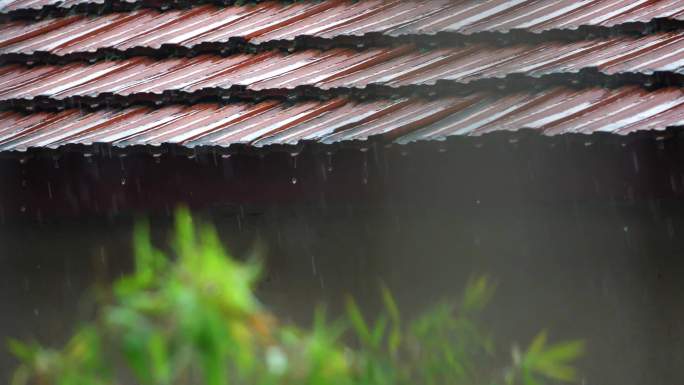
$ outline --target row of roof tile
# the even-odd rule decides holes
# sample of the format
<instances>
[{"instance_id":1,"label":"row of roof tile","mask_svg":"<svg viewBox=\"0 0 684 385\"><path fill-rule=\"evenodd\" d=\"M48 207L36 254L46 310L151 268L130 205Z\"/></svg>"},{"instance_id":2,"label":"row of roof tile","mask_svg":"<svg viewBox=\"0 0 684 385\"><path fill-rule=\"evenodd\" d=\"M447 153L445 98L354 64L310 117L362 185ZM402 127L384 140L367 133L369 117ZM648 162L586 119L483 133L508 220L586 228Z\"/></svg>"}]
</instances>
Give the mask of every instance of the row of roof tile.
<instances>
[{"instance_id":1,"label":"row of roof tile","mask_svg":"<svg viewBox=\"0 0 684 385\"><path fill-rule=\"evenodd\" d=\"M225 42L232 38L240 38L255 44L271 41L291 40L298 36L329 38L341 36L358 36L370 33L379 33L389 36L451 32L470 34L481 32L505 32L516 29L538 32L557 29L575 29L582 26L611 26L632 22L647 22L654 19L684 20L684 4L679 0L637 0L633 1L611 0L545 0L541 1L519 0L458 1L448 0L369 0L354 2L347 0L328 0L320 2L303 1L291 4L269 1L254 5L222 7L203 5L184 10L162 12L151 9L143 9L127 13L114 13L96 17L79 15L35 21L14 21L0 25L0 54L46 52L58 55L64 55L76 52L90 52L105 48L124 50L136 47L158 48L166 43L189 47L208 42Z\"/></svg>"},{"instance_id":2,"label":"row of roof tile","mask_svg":"<svg viewBox=\"0 0 684 385\"><path fill-rule=\"evenodd\" d=\"M312 101L290 105L275 101L268 101L255 104L249 103L178 105L159 108L135 107L122 110L103 110L87 113L75 109L54 113L41 112L27 115L10 111L0 112L0 151L21 151L35 147L55 148L65 145L103 143L117 146L179 144L190 147L201 146L229 147L238 144L248 144L252 146L290 145L305 141L332 143L344 141L362 141L375 137L394 140L399 143L440 139L455 135L480 135L491 132L530 129L546 134L610 132L624 135L639 130L657 130L684 125L684 92L677 88L665 88L650 93L634 86L614 90L594 88L579 91L563 88L552 89L537 93L520 93L502 96L491 93L478 93L465 97L450 97L437 100L426 100L414 98L360 102L339 98L327 101Z\"/></svg>"},{"instance_id":3,"label":"row of roof tile","mask_svg":"<svg viewBox=\"0 0 684 385\"><path fill-rule=\"evenodd\" d=\"M67 11L76 11L87 12L87 9L80 10L84 6L109 6L116 10L120 8L122 12L130 9L127 7L121 9L121 5L126 4L130 7L145 8L150 8L164 10L176 8L182 9L187 8L192 5L213 4L222 6L233 5L255 4L259 2L270 1L268 0L188 0L187 2L176 0L0 0L0 14L10 14L23 11L42 11L48 10L53 11L57 9ZM275 0L285 2L294 0ZM37 15L35 12L31 15Z\"/></svg>"},{"instance_id":4,"label":"row of roof tile","mask_svg":"<svg viewBox=\"0 0 684 385\"><path fill-rule=\"evenodd\" d=\"M0 100L31 99L40 96L58 99L80 96L97 96L103 94L127 95L145 93L159 94L170 90L190 92L211 88L229 88L233 86L243 86L250 90L291 89L300 86L312 86L323 90L342 87L362 88L371 85L397 87L411 85L429 85L441 80L462 83L489 78L501 78L515 73L534 77L562 73L575 73L584 69L595 69L605 74L669 72L684 74L684 33L665 33L646 36L638 39L627 37L569 43L547 43L539 45L522 45L496 49L480 45L448 49L418 50L411 46L402 46L390 49L370 49L358 51L348 49L308 50L289 54L273 51L256 54L238 54L227 57L203 55L192 58L179 58L160 60L144 57L113 61L103 61L95 64L75 63L64 65L46 65L30 68L20 65L0 66Z\"/></svg>"}]
</instances>

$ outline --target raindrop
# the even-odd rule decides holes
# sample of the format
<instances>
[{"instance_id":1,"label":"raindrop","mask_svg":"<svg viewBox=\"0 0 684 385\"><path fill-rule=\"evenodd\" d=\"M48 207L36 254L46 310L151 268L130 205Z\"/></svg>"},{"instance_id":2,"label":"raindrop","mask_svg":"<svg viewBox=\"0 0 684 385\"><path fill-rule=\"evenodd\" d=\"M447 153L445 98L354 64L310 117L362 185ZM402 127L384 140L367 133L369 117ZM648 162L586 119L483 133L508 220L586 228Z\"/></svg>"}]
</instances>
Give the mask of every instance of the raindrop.
<instances>
[{"instance_id":1,"label":"raindrop","mask_svg":"<svg viewBox=\"0 0 684 385\"><path fill-rule=\"evenodd\" d=\"M26 277L24 277L23 285L24 291L29 291L30 289L30 283L28 278Z\"/></svg>"},{"instance_id":2,"label":"raindrop","mask_svg":"<svg viewBox=\"0 0 684 385\"><path fill-rule=\"evenodd\" d=\"M23 204L20 208L20 212L22 212L22 213L26 212L26 206L24 205Z\"/></svg>"},{"instance_id":3,"label":"raindrop","mask_svg":"<svg viewBox=\"0 0 684 385\"><path fill-rule=\"evenodd\" d=\"M126 179L123 175L121 178L121 184L122 186L126 185Z\"/></svg>"},{"instance_id":4,"label":"raindrop","mask_svg":"<svg viewBox=\"0 0 684 385\"><path fill-rule=\"evenodd\" d=\"M292 158L292 166L294 172L297 168L297 159L298 153L294 152L290 154ZM297 183L298 180L297 180L296 176L293 175L291 178L291 182L293 185Z\"/></svg>"},{"instance_id":5,"label":"raindrop","mask_svg":"<svg viewBox=\"0 0 684 385\"><path fill-rule=\"evenodd\" d=\"M333 171L332 158L332 153L330 152L328 152L326 153L327 157L327 170L329 173Z\"/></svg>"},{"instance_id":6,"label":"raindrop","mask_svg":"<svg viewBox=\"0 0 684 385\"><path fill-rule=\"evenodd\" d=\"M38 308L34 308L34 309L33 311L35 316L39 316L39 310Z\"/></svg>"},{"instance_id":7,"label":"raindrop","mask_svg":"<svg viewBox=\"0 0 684 385\"><path fill-rule=\"evenodd\" d=\"M328 174L327 169L325 165L320 165L320 169L321 175L324 181L326 181L328 176Z\"/></svg>"},{"instance_id":8,"label":"raindrop","mask_svg":"<svg viewBox=\"0 0 684 385\"><path fill-rule=\"evenodd\" d=\"M51 184L48 180L47 185L48 191L48 195L49 199L52 199L53 197L52 189Z\"/></svg>"},{"instance_id":9,"label":"raindrop","mask_svg":"<svg viewBox=\"0 0 684 385\"><path fill-rule=\"evenodd\" d=\"M629 227L625 225L624 227L623 225L623 230L624 232L628 232L629 231Z\"/></svg>"},{"instance_id":10,"label":"raindrop","mask_svg":"<svg viewBox=\"0 0 684 385\"><path fill-rule=\"evenodd\" d=\"M314 276L317 275L317 271L315 262L315 258L314 255L311 255L311 257L312 271Z\"/></svg>"},{"instance_id":11,"label":"raindrop","mask_svg":"<svg viewBox=\"0 0 684 385\"><path fill-rule=\"evenodd\" d=\"M632 153L632 158L634 169L636 173L639 173L639 161L637 156L635 152L633 150Z\"/></svg>"},{"instance_id":12,"label":"raindrop","mask_svg":"<svg viewBox=\"0 0 684 385\"><path fill-rule=\"evenodd\" d=\"M364 154L364 158L362 172L362 182L364 185L368 183L368 177L369 173L368 168L368 163L367 154L365 150L361 150Z\"/></svg>"},{"instance_id":13,"label":"raindrop","mask_svg":"<svg viewBox=\"0 0 684 385\"><path fill-rule=\"evenodd\" d=\"M21 183L21 187L24 188L28 187L27 186L27 181L24 179L22 179Z\"/></svg>"}]
</instances>

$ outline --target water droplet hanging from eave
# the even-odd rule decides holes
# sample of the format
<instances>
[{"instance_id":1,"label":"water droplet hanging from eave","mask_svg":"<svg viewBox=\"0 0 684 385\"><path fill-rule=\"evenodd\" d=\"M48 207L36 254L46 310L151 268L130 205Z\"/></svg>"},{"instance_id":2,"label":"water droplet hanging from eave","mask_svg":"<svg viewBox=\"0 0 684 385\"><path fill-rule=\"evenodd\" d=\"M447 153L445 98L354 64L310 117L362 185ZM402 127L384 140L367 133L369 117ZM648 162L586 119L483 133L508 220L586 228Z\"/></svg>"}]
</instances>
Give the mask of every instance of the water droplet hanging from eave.
<instances>
[{"instance_id":1,"label":"water droplet hanging from eave","mask_svg":"<svg viewBox=\"0 0 684 385\"><path fill-rule=\"evenodd\" d=\"M368 182L369 175L368 164L368 157L366 149L362 149L363 156L362 173L361 180L362 178L362 182L365 186Z\"/></svg>"},{"instance_id":2,"label":"water droplet hanging from eave","mask_svg":"<svg viewBox=\"0 0 684 385\"><path fill-rule=\"evenodd\" d=\"M327 159L327 169L328 173L331 173L333 171L332 156L332 152L328 152L326 153Z\"/></svg>"},{"instance_id":3,"label":"water droplet hanging from eave","mask_svg":"<svg viewBox=\"0 0 684 385\"><path fill-rule=\"evenodd\" d=\"M292 161L292 170L293 174L291 178L290 179L291 184L295 185L296 183L297 185L298 180L297 175L296 177L298 163L297 162L299 153L294 152L290 154Z\"/></svg>"}]
</instances>

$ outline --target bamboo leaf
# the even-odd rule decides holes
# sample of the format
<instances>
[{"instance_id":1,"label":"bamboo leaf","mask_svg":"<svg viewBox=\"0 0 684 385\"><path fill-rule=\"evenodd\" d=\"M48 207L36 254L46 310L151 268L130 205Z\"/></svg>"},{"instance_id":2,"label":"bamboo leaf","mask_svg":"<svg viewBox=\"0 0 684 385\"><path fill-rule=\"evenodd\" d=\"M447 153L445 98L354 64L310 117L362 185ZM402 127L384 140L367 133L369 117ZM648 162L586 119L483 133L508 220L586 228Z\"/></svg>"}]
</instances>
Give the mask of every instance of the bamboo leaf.
<instances>
[{"instance_id":1,"label":"bamboo leaf","mask_svg":"<svg viewBox=\"0 0 684 385\"><path fill-rule=\"evenodd\" d=\"M346 305L347 315L349 319L352 326L361 342L368 346L372 346L372 338L370 330L358 306L355 301L351 297L347 297Z\"/></svg>"}]
</instances>

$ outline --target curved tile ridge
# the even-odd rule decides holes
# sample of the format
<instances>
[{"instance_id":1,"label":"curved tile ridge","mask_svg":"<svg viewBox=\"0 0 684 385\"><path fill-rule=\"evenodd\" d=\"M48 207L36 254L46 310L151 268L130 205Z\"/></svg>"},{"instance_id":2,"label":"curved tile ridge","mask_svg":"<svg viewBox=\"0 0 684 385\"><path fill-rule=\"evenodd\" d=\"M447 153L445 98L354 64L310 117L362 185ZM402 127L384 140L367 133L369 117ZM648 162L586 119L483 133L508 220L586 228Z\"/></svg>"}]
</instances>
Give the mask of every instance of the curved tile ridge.
<instances>
[{"instance_id":1,"label":"curved tile ridge","mask_svg":"<svg viewBox=\"0 0 684 385\"><path fill-rule=\"evenodd\" d=\"M0 0L0 13L7 13L25 10L39 10L51 7L62 8L69 9L78 5L86 3L103 4L106 0Z\"/></svg>"},{"instance_id":2,"label":"curved tile ridge","mask_svg":"<svg viewBox=\"0 0 684 385\"><path fill-rule=\"evenodd\" d=\"M645 36L637 39L624 37L571 43L549 43L498 48L476 45L460 48L421 50L409 45L385 49L368 49L361 51L347 49L309 50L288 54L276 51L269 51L257 54L238 54L226 57L211 55L202 55L192 58L177 58L158 61L144 57L115 61L105 61L94 64L72 63L65 65L46 65L29 68L19 65L0 66L0 100L29 100L40 97L62 100L81 97L97 97L101 95L127 96L145 94L161 94L169 91L191 93L212 89L228 90L235 87L252 91L277 90L289 90L304 86L327 90L339 88L363 88L370 86L400 87L433 85L441 81L463 84L484 79L498 79L513 75L536 77L557 74L575 74L584 70L594 70L609 76L620 74L652 74L656 72L671 72L684 76L684 34L666 33Z\"/></svg>"},{"instance_id":3,"label":"curved tile ridge","mask_svg":"<svg viewBox=\"0 0 684 385\"><path fill-rule=\"evenodd\" d=\"M525 92L502 96L495 93L478 93L467 96L430 100L418 98L388 99L369 102L358 102L343 98L290 104L271 100L259 103L248 103L176 105L159 108L139 107L91 112L72 109L54 113L36 113L27 115L10 111L0 112L0 151L23 151L30 148L55 148L67 145L89 145L100 143L117 146L176 144L187 147L207 146L212 147L294 145L304 142L334 143L374 139L386 141L393 140L400 144L425 140L440 140L452 136L476 136L494 132L530 129L545 135L604 132L622 135L645 130L659 130L684 125L684 91L677 88L665 88L650 93L634 86L611 90L599 88L580 90L557 88L535 93Z\"/></svg>"},{"instance_id":4,"label":"curved tile ridge","mask_svg":"<svg viewBox=\"0 0 684 385\"><path fill-rule=\"evenodd\" d=\"M514 30L523 30L536 33L553 30L575 30L584 26L610 27L635 22L645 23L655 19L684 20L684 4L679 0L637 0L630 2L618 0L545 0L541 1L519 0L460 1L444 0L367 0L355 2L348 0L328 0L320 2L298 2L289 4L273 1L244 6L217 7L212 5L197 6L186 10L159 11L151 9L143 9L125 13L115 13L94 17L79 15L37 21L11 21L0 26L0 54L30 54L43 52L58 55L64 55L108 49L123 51L137 47L158 48L165 44L189 48L204 43L220 43L238 39L254 44L276 41L286 41L305 36L329 39L342 36L363 36L374 33L392 37L412 35L427 35L452 32L467 35L483 32L506 32Z\"/></svg>"},{"instance_id":5,"label":"curved tile ridge","mask_svg":"<svg viewBox=\"0 0 684 385\"><path fill-rule=\"evenodd\" d=\"M149 8L163 11L171 9L187 9L193 6L211 4L218 6L238 6L270 1L290 2L293 0L0 0L0 15L7 15L19 19L30 19L37 20L47 15L56 16L61 16L71 13L100 15L104 13L121 12L129 12L134 9Z\"/></svg>"},{"instance_id":6,"label":"curved tile ridge","mask_svg":"<svg viewBox=\"0 0 684 385\"><path fill-rule=\"evenodd\" d=\"M541 0L472 0L460 1L456 4L449 4L432 0L414 0L406 2L415 6L419 3L429 3L440 8L434 8L425 20L417 20L417 25L428 30L432 24L443 24L451 29L494 30L504 31L526 28L541 30L545 28L558 29L571 29L583 25L611 25L628 22L680 16L681 8L677 0L635 0L628 2L617 0ZM218 6L239 6L263 3L289 3L285 0L202 0L198 1L168 0L0 0L0 14L11 14L23 11L34 19L42 14L58 11L64 14L68 11L84 13L93 12L102 13L102 6L106 6L108 11L119 12L127 12L134 8L148 8L161 10L174 9L186 9L192 6L211 4ZM384 16L400 13L401 8L391 8L392 13L387 12ZM384 3L392 2L388 0L362 0L367 2ZM344 6L349 6L353 0L348 0ZM310 4L322 0L308 0ZM449 13L443 12L444 8L449 8Z\"/></svg>"}]
</instances>

